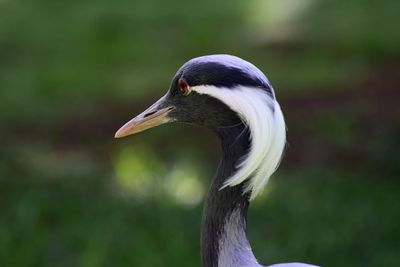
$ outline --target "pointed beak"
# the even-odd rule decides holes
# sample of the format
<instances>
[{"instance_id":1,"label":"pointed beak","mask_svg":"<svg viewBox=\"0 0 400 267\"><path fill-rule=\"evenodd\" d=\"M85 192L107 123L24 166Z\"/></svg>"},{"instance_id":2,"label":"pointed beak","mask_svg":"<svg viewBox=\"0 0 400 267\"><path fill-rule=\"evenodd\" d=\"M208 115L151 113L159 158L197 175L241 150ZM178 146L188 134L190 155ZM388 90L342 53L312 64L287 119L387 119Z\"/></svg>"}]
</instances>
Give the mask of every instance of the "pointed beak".
<instances>
[{"instance_id":1,"label":"pointed beak","mask_svg":"<svg viewBox=\"0 0 400 267\"><path fill-rule=\"evenodd\" d=\"M164 96L150 107L143 112L132 119L122 126L115 134L115 138L121 138L133 134L137 133L156 126L172 121L168 116L168 114L176 108L173 106L165 106L165 101L166 97Z\"/></svg>"}]
</instances>

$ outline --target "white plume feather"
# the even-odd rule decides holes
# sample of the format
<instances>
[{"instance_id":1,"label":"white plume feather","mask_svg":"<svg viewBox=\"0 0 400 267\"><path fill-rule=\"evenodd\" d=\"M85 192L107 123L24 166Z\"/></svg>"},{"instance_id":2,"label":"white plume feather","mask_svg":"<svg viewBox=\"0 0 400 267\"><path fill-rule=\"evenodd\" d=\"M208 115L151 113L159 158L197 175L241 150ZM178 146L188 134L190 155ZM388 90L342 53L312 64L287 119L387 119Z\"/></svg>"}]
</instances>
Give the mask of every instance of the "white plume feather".
<instances>
[{"instance_id":1,"label":"white plume feather","mask_svg":"<svg viewBox=\"0 0 400 267\"><path fill-rule=\"evenodd\" d=\"M239 86L235 88L223 88L205 85L191 87L191 89L201 94L205 94L218 99L224 103L239 115L240 119L250 128L251 142L251 148L249 152L238 165L236 173L225 181L223 188L229 186L235 186L249 179L244 192L251 192L251 200L260 193L272 174L274 173L280 163L286 140L286 128L283 116L278 102L271 97L267 92L259 88L252 88L244 86Z\"/></svg>"}]
</instances>

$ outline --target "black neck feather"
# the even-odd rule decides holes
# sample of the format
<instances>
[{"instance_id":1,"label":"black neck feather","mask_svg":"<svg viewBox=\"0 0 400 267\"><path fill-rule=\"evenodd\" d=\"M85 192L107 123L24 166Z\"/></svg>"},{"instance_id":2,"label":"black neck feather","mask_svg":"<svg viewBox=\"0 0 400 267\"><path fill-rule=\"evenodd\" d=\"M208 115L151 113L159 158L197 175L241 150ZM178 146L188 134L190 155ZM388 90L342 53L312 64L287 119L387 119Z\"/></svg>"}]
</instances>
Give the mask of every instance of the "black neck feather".
<instances>
[{"instance_id":1,"label":"black neck feather","mask_svg":"<svg viewBox=\"0 0 400 267\"><path fill-rule=\"evenodd\" d=\"M210 186L204 206L202 228L201 235L202 257L202 267L218 267L219 241L226 219L233 211L238 210L243 217L243 231L246 231L246 224L247 212L249 204L249 194L243 195L243 183L233 187L227 187L222 190L220 190L224 183L236 170L236 166L244 156L248 153L250 146L250 138L249 131L242 122L232 127L215 129L221 140L222 148L222 159L219 165L217 173Z\"/></svg>"}]
</instances>

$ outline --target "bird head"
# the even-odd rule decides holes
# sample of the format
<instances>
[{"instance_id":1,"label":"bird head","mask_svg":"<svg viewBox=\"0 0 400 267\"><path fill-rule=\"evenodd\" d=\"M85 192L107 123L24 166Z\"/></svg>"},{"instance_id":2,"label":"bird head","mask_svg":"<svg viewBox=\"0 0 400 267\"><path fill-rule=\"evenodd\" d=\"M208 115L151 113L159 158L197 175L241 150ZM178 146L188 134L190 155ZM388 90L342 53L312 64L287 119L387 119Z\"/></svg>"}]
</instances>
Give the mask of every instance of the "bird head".
<instances>
[{"instance_id":1,"label":"bird head","mask_svg":"<svg viewBox=\"0 0 400 267\"><path fill-rule=\"evenodd\" d=\"M146 110L129 121L116 132L115 137L120 138L169 122L183 122L205 126L214 130L234 124L242 123L249 129L251 141L251 148L247 155L237 166L237 170L234 175L225 181L224 187L238 185L247 179L251 179L243 193L252 191L251 198L257 195L279 164L285 142L285 125L282 113L276 100L273 89L265 75L254 65L240 58L229 55L210 55L192 59L185 63L176 73L166 94Z\"/></svg>"}]
</instances>

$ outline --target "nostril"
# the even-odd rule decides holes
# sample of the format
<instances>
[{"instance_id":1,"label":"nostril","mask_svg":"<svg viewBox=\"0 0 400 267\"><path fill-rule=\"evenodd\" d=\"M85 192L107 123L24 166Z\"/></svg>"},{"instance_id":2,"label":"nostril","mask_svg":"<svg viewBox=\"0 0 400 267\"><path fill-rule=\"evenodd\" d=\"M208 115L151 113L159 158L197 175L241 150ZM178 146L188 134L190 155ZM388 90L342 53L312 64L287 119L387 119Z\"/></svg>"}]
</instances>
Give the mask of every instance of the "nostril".
<instances>
[{"instance_id":1,"label":"nostril","mask_svg":"<svg viewBox=\"0 0 400 267\"><path fill-rule=\"evenodd\" d=\"M158 111L153 111L151 112L150 112L144 115L144 119L145 118L156 113Z\"/></svg>"}]
</instances>

